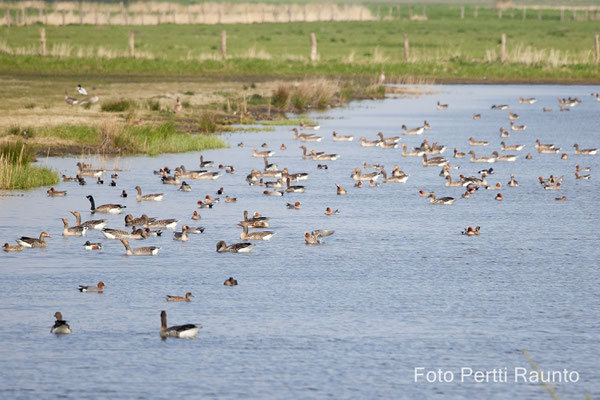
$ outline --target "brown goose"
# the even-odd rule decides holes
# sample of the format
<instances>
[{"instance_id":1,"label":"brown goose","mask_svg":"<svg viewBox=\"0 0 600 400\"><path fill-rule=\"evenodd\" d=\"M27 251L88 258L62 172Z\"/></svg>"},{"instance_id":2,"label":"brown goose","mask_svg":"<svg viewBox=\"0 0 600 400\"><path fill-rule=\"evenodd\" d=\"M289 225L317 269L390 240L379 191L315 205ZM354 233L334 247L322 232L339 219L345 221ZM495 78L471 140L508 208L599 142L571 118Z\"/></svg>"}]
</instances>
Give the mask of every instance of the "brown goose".
<instances>
[{"instance_id":1,"label":"brown goose","mask_svg":"<svg viewBox=\"0 0 600 400\"><path fill-rule=\"evenodd\" d=\"M126 206L121 205L117 204L107 204L101 205L96 208L95 203L93 196L89 195L85 197L90 201L91 206L90 209L91 213L99 213L116 214L120 214Z\"/></svg>"},{"instance_id":2,"label":"brown goose","mask_svg":"<svg viewBox=\"0 0 600 400\"><path fill-rule=\"evenodd\" d=\"M82 223L80 213L76 211L70 211L70 213L74 215L76 218L76 226L80 226L85 227L88 229L92 229L101 230L106 226L107 222L107 221L103 219L97 220L92 220L86 221Z\"/></svg>"},{"instance_id":3,"label":"brown goose","mask_svg":"<svg viewBox=\"0 0 600 400\"><path fill-rule=\"evenodd\" d=\"M135 188L137 191L136 199L138 202L143 201L162 201L164 197L164 193L142 195L142 191L140 186L136 186Z\"/></svg>"},{"instance_id":4,"label":"brown goose","mask_svg":"<svg viewBox=\"0 0 600 400\"><path fill-rule=\"evenodd\" d=\"M185 338L194 338L202 327L201 325L193 324L189 324L177 326L167 327L167 318L166 311L163 310L161 313L161 327L159 333L162 338L165 339L168 337Z\"/></svg>"},{"instance_id":5,"label":"brown goose","mask_svg":"<svg viewBox=\"0 0 600 400\"><path fill-rule=\"evenodd\" d=\"M68 220L65 218L61 218L64 225L64 228L62 234L64 236L84 236L88 228L87 227L79 226L69 227Z\"/></svg>"},{"instance_id":6,"label":"brown goose","mask_svg":"<svg viewBox=\"0 0 600 400\"><path fill-rule=\"evenodd\" d=\"M219 241L216 246L216 251L220 253L228 252L235 253L250 253L252 249L255 245L247 242L233 244L228 246L224 241Z\"/></svg>"},{"instance_id":7,"label":"brown goose","mask_svg":"<svg viewBox=\"0 0 600 400\"><path fill-rule=\"evenodd\" d=\"M267 241L271 239L275 233L271 231L259 231L250 233L248 232L249 222L241 222L237 225L242 226L243 230L240 236L240 240L258 240Z\"/></svg>"},{"instance_id":8,"label":"brown goose","mask_svg":"<svg viewBox=\"0 0 600 400\"><path fill-rule=\"evenodd\" d=\"M51 237L48 233L44 232L42 232L39 237L40 238L22 237L16 240L18 244L22 246L23 247L29 248L40 247L46 247L45 237L46 239L46 237L50 238Z\"/></svg>"},{"instance_id":9,"label":"brown goose","mask_svg":"<svg viewBox=\"0 0 600 400\"><path fill-rule=\"evenodd\" d=\"M120 239L123 244L126 250L126 255L130 256L131 255L153 255L151 256L157 255L159 250L160 250L160 247L151 246L149 247L143 247L131 249L129 245L129 242L125 239Z\"/></svg>"}]
</instances>

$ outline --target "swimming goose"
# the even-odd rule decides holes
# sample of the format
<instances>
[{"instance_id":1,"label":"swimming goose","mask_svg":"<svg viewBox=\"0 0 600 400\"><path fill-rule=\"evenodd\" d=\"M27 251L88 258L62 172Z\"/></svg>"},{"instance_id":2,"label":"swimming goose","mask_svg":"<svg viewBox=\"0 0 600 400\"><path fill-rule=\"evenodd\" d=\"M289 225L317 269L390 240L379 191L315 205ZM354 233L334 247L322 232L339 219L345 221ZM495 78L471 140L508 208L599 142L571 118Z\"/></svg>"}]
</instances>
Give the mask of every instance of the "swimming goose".
<instances>
[{"instance_id":1,"label":"swimming goose","mask_svg":"<svg viewBox=\"0 0 600 400\"><path fill-rule=\"evenodd\" d=\"M556 197L555 200L558 201L567 201L567 200L566 196L562 196L560 197Z\"/></svg>"},{"instance_id":2,"label":"swimming goose","mask_svg":"<svg viewBox=\"0 0 600 400\"><path fill-rule=\"evenodd\" d=\"M181 191L188 192L192 191L192 190L191 186L184 181L183 181L181 185L178 190Z\"/></svg>"},{"instance_id":3,"label":"swimming goose","mask_svg":"<svg viewBox=\"0 0 600 400\"><path fill-rule=\"evenodd\" d=\"M314 230L310 233L306 232L304 236L305 238L305 243L308 244L321 244L321 240L325 237L330 236L336 232L333 230Z\"/></svg>"},{"instance_id":4,"label":"swimming goose","mask_svg":"<svg viewBox=\"0 0 600 400\"><path fill-rule=\"evenodd\" d=\"M556 184L552 185L553 184L545 185L544 188L546 190L560 190L561 183L560 182L556 182Z\"/></svg>"},{"instance_id":5,"label":"swimming goose","mask_svg":"<svg viewBox=\"0 0 600 400\"><path fill-rule=\"evenodd\" d=\"M527 126L525 125L515 125L513 120L510 124L511 126L511 130L516 131L523 131L525 130Z\"/></svg>"},{"instance_id":6,"label":"swimming goose","mask_svg":"<svg viewBox=\"0 0 600 400\"><path fill-rule=\"evenodd\" d=\"M509 145L507 146L503 140L501 143L501 150L504 151L521 151L524 147L525 146L521 144L513 145Z\"/></svg>"},{"instance_id":7,"label":"swimming goose","mask_svg":"<svg viewBox=\"0 0 600 400\"><path fill-rule=\"evenodd\" d=\"M462 180L458 181L453 181L450 175L449 174L446 178L446 181L445 186L448 187L462 187L468 185L469 183Z\"/></svg>"},{"instance_id":8,"label":"swimming goose","mask_svg":"<svg viewBox=\"0 0 600 400\"><path fill-rule=\"evenodd\" d=\"M294 132L293 138L296 139L300 139L312 137L314 137L317 135L313 134L299 133L297 128L294 128L290 130Z\"/></svg>"},{"instance_id":9,"label":"swimming goose","mask_svg":"<svg viewBox=\"0 0 600 400\"><path fill-rule=\"evenodd\" d=\"M232 277L229 277L224 283L225 286L234 286L238 285L238 284L237 280Z\"/></svg>"},{"instance_id":10,"label":"swimming goose","mask_svg":"<svg viewBox=\"0 0 600 400\"><path fill-rule=\"evenodd\" d=\"M309 154L308 155L306 146L303 145L298 147L303 150L302 158L305 159L314 159L315 155L316 154L322 154L324 153L313 153Z\"/></svg>"},{"instance_id":11,"label":"swimming goose","mask_svg":"<svg viewBox=\"0 0 600 400\"><path fill-rule=\"evenodd\" d=\"M338 135L340 134L336 131L333 131L333 140L336 141L352 141L354 140L354 136L348 136Z\"/></svg>"},{"instance_id":12,"label":"swimming goose","mask_svg":"<svg viewBox=\"0 0 600 400\"><path fill-rule=\"evenodd\" d=\"M430 124L429 124L427 120L424 120L424 123L423 128L426 130L430 130L432 129Z\"/></svg>"},{"instance_id":13,"label":"swimming goose","mask_svg":"<svg viewBox=\"0 0 600 400\"><path fill-rule=\"evenodd\" d=\"M573 146L575 149L575 154L584 155L593 155L597 154L598 150L599 149L594 148L584 149L579 149L579 145L578 144L574 144Z\"/></svg>"},{"instance_id":14,"label":"swimming goose","mask_svg":"<svg viewBox=\"0 0 600 400\"><path fill-rule=\"evenodd\" d=\"M226 194L225 201L227 203L235 203L237 202L237 198L233 198L227 195Z\"/></svg>"},{"instance_id":15,"label":"swimming goose","mask_svg":"<svg viewBox=\"0 0 600 400\"><path fill-rule=\"evenodd\" d=\"M121 205L117 204L106 204L96 207L94 199L90 194L85 197L90 201L91 206L90 209L91 213L99 213L116 214L120 214L126 206Z\"/></svg>"},{"instance_id":16,"label":"swimming goose","mask_svg":"<svg viewBox=\"0 0 600 400\"><path fill-rule=\"evenodd\" d=\"M89 240L85 242L83 247L84 247L85 250L98 250L102 249L102 245L99 243L91 243Z\"/></svg>"},{"instance_id":17,"label":"swimming goose","mask_svg":"<svg viewBox=\"0 0 600 400\"><path fill-rule=\"evenodd\" d=\"M478 178L474 176L469 176L467 177L461 174L460 176L461 180L465 185L463 186L474 185L478 185L487 186L487 182L486 177L487 177L487 173L482 173L482 177Z\"/></svg>"},{"instance_id":18,"label":"swimming goose","mask_svg":"<svg viewBox=\"0 0 600 400\"><path fill-rule=\"evenodd\" d=\"M446 177L450 176L450 170L449 165L448 163L443 166L441 172L440 170L439 176L440 176L444 178L448 178Z\"/></svg>"},{"instance_id":19,"label":"swimming goose","mask_svg":"<svg viewBox=\"0 0 600 400\"><path fill-rule=\"evenodd\" d=\"M455 201L455 199L451 197L444 197L436 199L435 193L431 192L428 197L430 198L430 203L436 205L452 205Z\"/></svg>"},{"instance_id":20,"label":"swimming goose","mask_svg":"<svg viewBox=\"0 0 600 400\"><path fill-rule=\"evenodd\" d=\"M507 111L509 115L509 120L511 121L515 121L519 119L520 118L519 115L509 110L510 111Z\"/></svg>"},{"instance_id":21,"label":"swimming goose","mask_svg":"<svg viewBox=\"0 0 600 400\"><path fill-rule=\"evenodd\" d=\"M496 157L486 156L485 156L477 158L476 159L475 152L471 150L467 153L471 155L470 162L475 163L492 163L496 161Z\"/></svg>"},{"instance_id":22,"label":"swimming goose","mask_svg":"<svg viewBox=\"0 0 600 400\"><path fill-rule=\"evenodd\" d=\"M48 233L44 232L42 232L39 237L40 238L22 237L16 240L19 245L23 247L29 248L33 248L46 247L45 237L46 239L46 237L50 238L51 237Z\"/></svg>"},{"instance_id":23,"label":"swimming goose","mask_svg":"<svg viewBox=\"0 0 600 400\"><path fill-rule=\"evenodd\" d=\"M193 179L204 180L215 180L219 178L220 174L217 172L203 171L205 172L199 172L195 174Z\"/></svg>"},{"instance_id":24,"label":"swimming goose","mask_svg":"<svg viewBox=\"0 0 600 400\"><path fill-rule=\"evenodd\" d=\"M104 169L92 169L87 166L84 164L80 162L76 164L78 168L78 175L81 177L85 176L94 177L98 177L102 176L103 173L106 172Z\"/></svg>"},{"instance_id":25,"label":"swimming goose","mask_svg":"<svg viewBox=\"0 0 600 400\"><path fill-rule=\"evenodd\" d=\"M392 142L387 142L383 141L380 143L380 147L383 149L394 149L398 147L398 143Z\"/></svg>"},{"instance_id":26,"label":"swimming goose","mask_svg":"<svg viewBox=\"0 0 600 400\"><path fill-rule=\"evenodd\" d=\"M401 138L397 136L391 137L384 137L383 133L382 132L378 132L377 135L380 139L380 141L385 142L390 142L397 143L400 139Z\"/></svg>"},{"instance_id":27,"label":"swimming goose","mask_svg":"<svg viewBox=\"0 0 600 400\"><path fill-rule=\"evenodd\" d=\"M125 221L125 226L127 227L137 225L144 225L147 221L148 223L149 219L145 214L138 218L134 218L132 214L127 214L124 219ZM155 220L153 217L151 220Z\"/></svg>"},{"instance_id":28,"label":"swimming goose","mask_svg":"<svg viewBox=\"0 0 600 400\"><path fill-rule=\"evenodd\" d=\"M473 115L473 119L476 120L480 120L481 118L481 114L474 113Z\"/></svg>"},{"instance_id":29,"label":"swimming goose","mask_svg":"<svg viewBox=\"0 0 600 400\"><path fill-rule=\"evenodd\" d=\"M500 156L498 152L497 151L493 151L492 153L495 157L497 162L514 162L519 157L515 155L506 155Z\"/></svg>"},{"instance_id":30,"label":"swimming goose","mask_svg":"<svg viewBox=\"0 0 600 400\"><path fill-rule=\"evenodd\" d=\"M581 101L577 98L573 98L569 97L567 98L558 98L559 106L564 107L574 107L581 103Z\"/></svg>"},{"instance_id":31,"label":"swimming goose","mask_svg":"<svg viewBox=\"0 0 600 400\"><path fill-rule=\"evenodd\" d=\"M50 332L56 334L68 334L72 333L72 331L66 320L61 319L63 318L61 312L57 312L53 315L56 319L56 320Z\"/></svg>"},{"instance_id":32,"label":"swimming goose","mask_svg":"<svg viewBox=\"0 0 600 400\"><path fill-rule=\"evenodd\" d=\"M446 146L442 145L437 145L437 142L433 142L426 151L426 154L431 155L439 154L443 153L446 149Z\"/></svg>"},{"instance_id":33,"label":"swimming goose","mask_svg":"<svg viewBox=\"0 0 600 400\"><path fill-rule=\"evenodd\" d=\"M535 148L540 148L555 149L555 145L553 144L547 144L541 143L539 139L536 139L536 143Z\"/></svg>"},{"instance_id":34,"label":"swimming goose","mask_svg":"<svg viewBox=\"0 0 600 400\"><path fill-rule=\"evenodd\" d=\"M78 100L77 99L73 97L69 97L68 92L69 91L65 90L65 94L64 98L66 103L72 106L78 104Z\"/></svg>"},{"instance_id":35,"label":"swimming goose","mask_svg":"<svg viewBox=\"0 0 600 400\"><path fill-rule=\"evenodd\" d=\"M205 228L206 227L199 226L201 227L190 227L188 226L187 234L201 234L204 232Z\"/></svg>"},{"instance_id":36,"label":"swimming goose","mask_svg":"<svg viewBox=\"0 0 600 400\"><path fill-rule=\"evenodd\" d=\"M383 180L384 183L404 183L408 180L408 175L398 176L391 176L389 179L385 170L382 170Z\"/></svg>"},{"instance_id":37,"label":"swimming goose","mask_svg":"<svg viewBox=\"0 0 600 400\"><path fill-rule=\"evenodd\" d=\"M510 180L507 185L510 187L515 187L519 186L518 182L514 179L514 174L511 173L510 176Z\"/></svg>"},{"instance_id":38,"label":"swimming goose","mask_svg":"<svg viewBox=\"0 0 600 400\"><path fill-rule=\"evenodd\" d=\"M335 160L339 159L340 155L338 154L320 154L316 153L312 148L310 151L313 156L313 160L319 160L317 161L328 160Z\"/></svg>"},{"instance_id":39,"label":"swimming goose","mask_svg":"<svg viewBox=\"0 0 600 400\"><path fill-rule=\"evenodd\" d=\"M80 226L85 227L88 229L92 229L99 230L103 229L106 225L107 221L103 219L97 220L92 220L86 221L82 223L81 220L81 216L79 212L75 211L70 211L70 213L74 215L76 218L76 226Z\"/></svg>"},{"instance_id":40,"label":"swimming goose","mask_svg":"<svg viewBox=\"0 0 600 400\"><path fill-rule=\"evenodd\" d=\"M216 246L216 251L219 253L229 252L234 253L250 253L252 249L255 245L251 243L245 242L241 243L237 243L227 246L224 241L219 241Z\"/></svg>"},{"instance_id":41,"label":"swimming goose","mask_svg":"<svg viewBox=\"0 0 600 400\"><path fill-rule=\"evenodd\" d=\"M376 180L378 179L380 174L377 172L370 173L366 174L362 174L361 169L359 168L355 168L352 172L351 176L354 180L358 181L369 180Z\"/></svg>"},{"instance_id":42,"label":"swimming goose","mask_svg":"<svg viewBox=\"0 0 600 400\"><path fill-rule=\"evenodd\" d=\"M467 155L463 152L459 152L457 147L456 149L455 147L454 152L454 158L463 158Z\"/></svg>"},{"instance_id":43,"label":"swimming goose","mask_svg":"<svg viewBox=\"0 0 600 400\"><path fill-rule=\"evenodd\" d=\"M535 98L527 98L519 97L519 102L522 104L533 104L538 100Z\"/></svg>"},{"instance_id":44,"label":"swimming goose","mask_svg":"<svg viewBox=\"0 0 600 400\"><path fill-rule=\"evenodd\" d=\"M362 136L358 139L362 147L374 147L382 145L380 140L371 141L367 141L365 137L363 136Z\"/></svg>"},{"instance_id":45,"label":"swimming goose","mask_svg":"<svg viewBox=\"0 0 600 400\"><path fill-rule=\"evenodd\" d=\"M492 109L504 110L508 108L508 105L503 104L501 105L492 105L491 108Z\"/></svg>"},{"instance_id":46,"label":"swimming goose","mask_svg":"<svg viewBox=\"0 0 600 400\"><path fill-rule=\"evenodd\" d=\"M589 180L591 176L590 174L583 175L579 175L579 173L577 172L573 173L575 174L576 179L580 179Z\"/></svg>"},{"instance_id":47,"label":"swimming goose","mask_svg":"<svg viewBox=\"0 0 600 400\"><path fill-rule=\"evenodd\" d=\"M488 146L489 144L489 142L485 141L478 141L473 138L474 137L470 137L468 138L470 146Z\"/></svg>"},{"instance_id":48,"label":"swimming goose","mask_svg":"<svg viewBox=\"0 0 600 400\"><path fill-rule=\"evenodd\" d=\"M203 157L203 155L201 155L200 158L200 167L203 168L213 167L214 166L214 162L212 161L205 161Z\"/></svg>"},{"instance_id":49,"label":"swimming goose","mask_svg":"<svg viewBox=\"0 0 600 400\"><path fill-rule=\"evenodd\" d=\"M278 171L278 165L274 163L269 163L267 157L264 157L264 162L265 166L264 170L267 171Z\"/></svg>"},{"instance_id":50,"label":"swimming goose","mask_svg":"<svg viewBox=\"0 0 600 400\"><path fill-rule=\"evenodd\" d=\"M578 165L580 164L576 164L576 171L579 172L590 172L591 170L591 168L590 167L586 167L582 168Z\"/></svg>"},{"instance_id":51,"label":"swimming goose","mask_svg":"<svg viewBox=\"0 0 600 400\"><path fill-rule=\"evenodd\" d=\"M84 236L88 228L87 227L79 226L69 227L68 220L65 218L61 218L64 225L64 228L62 234L64 236Z\"/></svg>"},{"instance_id":52,"label":"swimming goose","mask_svg":"<svg viewBox=\"0 0 600 400\"><path fill-rule=\"evenodd\" d=\"M164 298L168 301L175 302L189 302L191 301L191 297L194 297L191 292L187 292L185 295L185 297L168 295Z\"/></svg>"},{"instance_id":53,"label":"swimming goose","mask_svg":"<svg viewBox=\"0 0 600 400\"><path fill-rule=\"evenodd\" d=\"M166 311L162 310L161 313L161 327L159 332L160 336L164 339L168 337L183 338L195 338L198 332L202 327L201 325L193 324L188 324L184 325L174 326L167 328L167 318Z\"/></svg>"},{"instance_id":54,"label":"swimming goose","mask_svg":"<svg viewBox=\"0 0 600 400\"><path fill-rule=\"evenodd\" d=\"M439 110L443 110L448 109L448 104L441 104L440 101L437 101L437 109Z\"/></svg>"},{"instance_id":55,"label":"swimming goose","mask_svg":"<svg viewBox=\"0 0 600 400\"><path fill-rule=\"evenodd\" d=\"M151 246L149 247L143 247L131 249L129 245L129 242L125 239L121 239L120 241L122 242L126 250L126 255L130 256L133 255L153 255L151 256L157 255L160 249L160 247Z\"/></svg>"},{"instance_id":56,"label":"swimming goose","mask_svg":"<svg viewBox=\"0 0 600 400\"><path fill-rule=\"evenodd\" d=\"M298 202L292 203L287 203L286 206L289 209L294 209L299 210L300 208L300 202L296 201Z\"/></svg>"},{"instance_id":57,"label":"swimming goose","mask_svg":"<svg viewBox=\"0 0 600 400\"><path fill-rule=\"evenodd\" d=\"M339 215L339 210L331 210L331 208L327 207L325 213L323 214L330 216L335 215Z\"/></svg>"},{"instance_id":58,"label":"swimming goose","mask_svg":"<svg viewBox=\"0 0 600 400\"><path fill-rule=\"evenodd\" d=\"M426 153L423 150L415 149L407 152L406 149L407 149L407 145L406 144L402 144L402 156L406 157L411 156L421 157L421 156Z\"/></svg>"},{"instance_id":59,"label":"swimming goose","mask_svg":"<svg viewBox=\"0 0 600 400\"><path fill-rule=\"evenodd\" d=\"M447 160L443 157L436 157L429 159L428 159L426 154L424 154L422 164L427 167L434 166L442 166L446 164Z\"/></svg>"},{"instance_id":60,"label":"swimming goose","mask_svg":"<svg viewBox=\"0 0 600 400\"><path fill-rule=\"evenodd\" d=\"M144 201L162 201L164 197L164 193L142 195L142 191L140 186L136 186L135 188L137 192L136 198L137 202Z\"/></svg>"},{"instance_id":61,"label":"swimming goose","mask_svg":"<svg viewBox=\"0 0 600 400\"><path fill-rule=\"evenodd\" d=\"M500 129L500 137L503 138L510 137L510 133L503 128L502 126Z\"/></svg>"},{"instance_id":62,"label":"swimming goose","mask_svg":"<svg viewBox=\"0 0 600 400\"><path fill-rule=\"evenodd\" d=\"M20 245L12 245L12 246L7 243L6 242L3 246L3 250L6 252L15 252L22 251L24 247L19 244Z\"/></svg>"},{"instance_id":63,"label":"swimming goose","mask_svg":"<svg viewBox=\"0 0 600 400\"><path fill-rule=\"evenodd\" d=\"M286 192L302 193L305 192L305 188L304 186L296 185L291 185L291 181L289 177L286 180L287 185Z\"/></svg>"},{"instance_id":64,"label":"swimming goose","mask_svg":"<svg viewBox=\"0 0 600 400\"><path fill-rule=\"evenodd\" d=\"M314 135L306 136L301 135L299 137L302 142L320 142L322 139L322 137Z\"/></svg>"},{"instance_id":65,"label":"swimming goose","mask_svg":"<svg viewBox=\"0 0 600 400\"><path fill-rule=\"evenodd\" d=\"M163 229L175 229L179 221L180 220L174 219L169 219L155 220L154 218L150 219L149 220L146 215L146 221L143 226L146 228Z\"/></svg>"},{"instance_id":66,"label":"swimming goose","mask_svg":"<svg viewBox=\"0 0 600 400\"><path fill-rule=\"evenodd\" d=\"M283 181L281 178L276 181L270 181L264 182L265 187L270 188L281 188L283 185Z\"/></svg>"},{"instance_id":67,"label":"swimming goose","mask_svg":"<svg viewBox=\"0 0 600 400\"><path fill-rule=\"evenodd\" d=\"M184 225L183 227L182 225L182 232L174 232L174 235L173 240L182 241L184 242L189 240L189 237L187 233L188 229L188 226Z\"/></svg>"},{"instance_id":68,"label":"swimming goose","mask_svg":"<svg viewBox=\"0 0 600 400\"><path fill-rule=\"evenodd\" d=\"M177 171L176 171L173 176L168 176L165 172L161 178L162 183L165 184L169 184L178 185L181 183L180 180L181 173Z\"/></svg>"},{"instance_id":69,"label":"swimming goose","mask_svg":"<svg viewBox=\"0 0 600 400\"><path fill-rule=\"evenodd\" d=\"M257 228L265 228L269 227L268 221L269 219L268 217L254 216L253 217L249 219L248 216L248 212L246 209L244 212L244 221L242 222L248 222L250 227Z\"/></svg>"},{"instance_id":70,"label":"swimming goose","mask_svg":"<svg viewBox=\"0 0 600 400\"><path fill-rule=\"evenodd\" d=\"M50 197L62 197L66 196L67 192L68 191L56 191L53 186L47 192L47 196Z\"/></svg>"},{"instance_id":71,"label":"swimming goose","mask_svg":"<svg viewBox=\"0 0 600 400\"><path fill-rule=\"evenodd\" d=\"M104 286L105 286L104 282L100 281L96 286L89 286L79 285L78 290L81 292L96 292L100 293L104 291Z\"/></svg>"},{"instance_id":72,"label":"swimming goose","mask_svg":"<svg viewBox=\"0 0 600 400\"><path fill-rule=\"evenodd\" d=\"M304 122L300 122L300 125L301 129L308 130L318 130L320 127L320 125L314 124L305 124Z\"/></svg>"},{"instance_id":73,"label":"swimming goose","mask_svg":"<svg viewBox=\"0 0 600 400\"><path fill-rule=\"evenodd\" d=\"M343 195L347 194L346 188L345 190L341 185L336 184L337 190L336 189L337 195Z\"/></svg>"},{"instance_id":74,"label":"swimming goose","mask_svg":"<svg viewBox=\"0 0 600 400\"><path fill-rule=\"evenodd\" d=\"M142 240L147 238L147 233L142 229L137 229L136 230L134 226L131 233L123 230L116 229L106 228L101 231L104 236L108 239L114 240L119 239L127 239Z\"/></svg>"},{"instance_id":75,"label":"swimming goose","mask_svg":"<svg viewBox=\"0 0 600 400\"><path fill-rule=\"evenodd\" d=\"M425 130L424 126L413 128L409 130L408 129L406 125L402 125L402 127L404 135L421 135L424 131Z\"/></svg>"},{"instance_id":76,"label":"swimming goose","mask_svg":"<svg viewBox=\"0 0 600 400\"><path fill-rule=\"evenodd\" d=\"M561 149L559 148L544 148L538 147L537 152L540 154L557 154L559 153Z\"/></svg>"},{"instance_id":77,"label":"swimming goose","mask_svg":"<svg viewBox=\"0 0 600 400\"><path fill-rule=\"evenodd\" d=\"M243 230L240 236L240 240L257 240L268 241L273 237L275 233L271 231L261 231L249 233L248 228L250 224L247 222L239 222L237 225L242 226Z\"/></svg>"}]
</instances>

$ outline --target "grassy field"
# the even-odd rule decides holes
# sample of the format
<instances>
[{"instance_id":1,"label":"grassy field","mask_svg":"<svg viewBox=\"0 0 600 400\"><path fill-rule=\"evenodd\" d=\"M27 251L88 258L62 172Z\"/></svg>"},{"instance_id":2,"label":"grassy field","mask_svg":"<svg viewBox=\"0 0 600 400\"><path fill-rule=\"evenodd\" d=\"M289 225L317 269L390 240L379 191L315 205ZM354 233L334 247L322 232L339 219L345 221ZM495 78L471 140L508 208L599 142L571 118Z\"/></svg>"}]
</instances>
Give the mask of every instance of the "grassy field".
<instances>
[{"instance_id":1,"label":"grassy field","mask_svg":"<svg viewBox=\"0 0 600 400\"><path fill-rule=\"evenodd\" d=\"M427 5L427 21L412 21L407 18L407 7L401 8L400 19L393 13L392 20L361 22L327 22L272 24L199 25L176 25L136 26L136 58L127 58L127 39L131 26L46 26L48 57L39 57L39 25L0 28L0 74L15 74L80 75L197 76L219 78L300 78L308 76L345 77L376 77L384 69L388 80L399 81L408 77L434 79L440 81L599 82L600 70L594 62L594 36L598 31L598 21L573 21L570 12L568 21L561 22L559 10L545 10L541 21L537 19L537 11L530 10L525 21L518 10L513 19L507 11L501 20L494 9L480 7L477 18L473 18L474 6L466 6L465 19L461 21L459 6L437 6ZM317 34L319 60L315 62L309 62L310 45L308 36L311 31ZM219 47L221 30L227 30L228 60L221 61ZM507 34L507 61L499 63L501 33ZM410 55L407 63L404 58L403 33L409 35ZM381 6L381 16L388 15L386 6ZM421 7L414 7L414 14L422 13Z\"/></svg>"},{"instance_id":2,"label":"grassy field","mask_svg":"<svg viewBox=\"0 0 600 400\"><path fill-rule=\"evenodd\" d=\"M18 142L6 143L0 146L0 190L21 189L30 189L35 187L52 185L58 183L59 179L57 172L49 168L33 166L29 164L34 158L34 150L19 140Z\"/></svg>"}]
</instances>

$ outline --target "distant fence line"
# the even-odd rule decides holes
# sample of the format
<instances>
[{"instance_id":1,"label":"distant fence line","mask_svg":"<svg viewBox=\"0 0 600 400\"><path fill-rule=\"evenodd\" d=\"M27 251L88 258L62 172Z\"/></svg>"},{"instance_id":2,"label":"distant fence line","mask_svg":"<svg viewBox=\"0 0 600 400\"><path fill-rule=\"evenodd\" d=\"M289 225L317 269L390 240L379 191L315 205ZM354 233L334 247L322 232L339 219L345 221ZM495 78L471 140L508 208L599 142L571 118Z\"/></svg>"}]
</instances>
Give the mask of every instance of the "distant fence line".
<instances>
[{"instance_id":1,"label":"distant fence line","mask_svg":"<svg viewBox=\"0 0 600 400\"><path fill-rule=\"evenodd\" d=\"M155 25L167 23L180 24L284 23L289 22L341 21L368 21L377 19L368 8L362 5L310 4L219 3L208 2L192 5L164 2L134 2L127 5L119 3L63 2L45 3L41 1L9 3L0 3L0 9L4 11L0 24L5 25L26 25L38 22L47 25L87 24L92 25Z\"/></svg>"}]
</instances>

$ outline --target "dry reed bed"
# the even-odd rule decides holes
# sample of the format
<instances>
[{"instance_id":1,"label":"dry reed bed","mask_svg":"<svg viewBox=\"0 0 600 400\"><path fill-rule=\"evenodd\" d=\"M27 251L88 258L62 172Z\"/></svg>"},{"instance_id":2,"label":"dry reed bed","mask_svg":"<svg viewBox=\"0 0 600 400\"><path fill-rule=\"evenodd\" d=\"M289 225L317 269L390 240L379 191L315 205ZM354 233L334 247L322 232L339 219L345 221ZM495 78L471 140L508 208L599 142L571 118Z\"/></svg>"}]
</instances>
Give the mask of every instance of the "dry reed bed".
<instances>
[{"instance_id":1,"label":"dry reed bed","mask_svg":"<svg viewBox=\"0 0 600 400\"><path fill-rule=\"evenodd\" d=\"M219 3L209 2L193 5L164 2L135 2L126 7L115 3L105 4L82 2L55 2L47 9L42 2L33 2L9 3L4 5L4 10L13 9L17 14L17 20L6 12L0 21L1 25L42 23L48 25L82 24L99 25L155 25L164 23L185 24L211 24L309 22L322 21L368 21L376 19L367 7L359 5L313 4L281 4Z\"/></svg>"}]
</instances>

